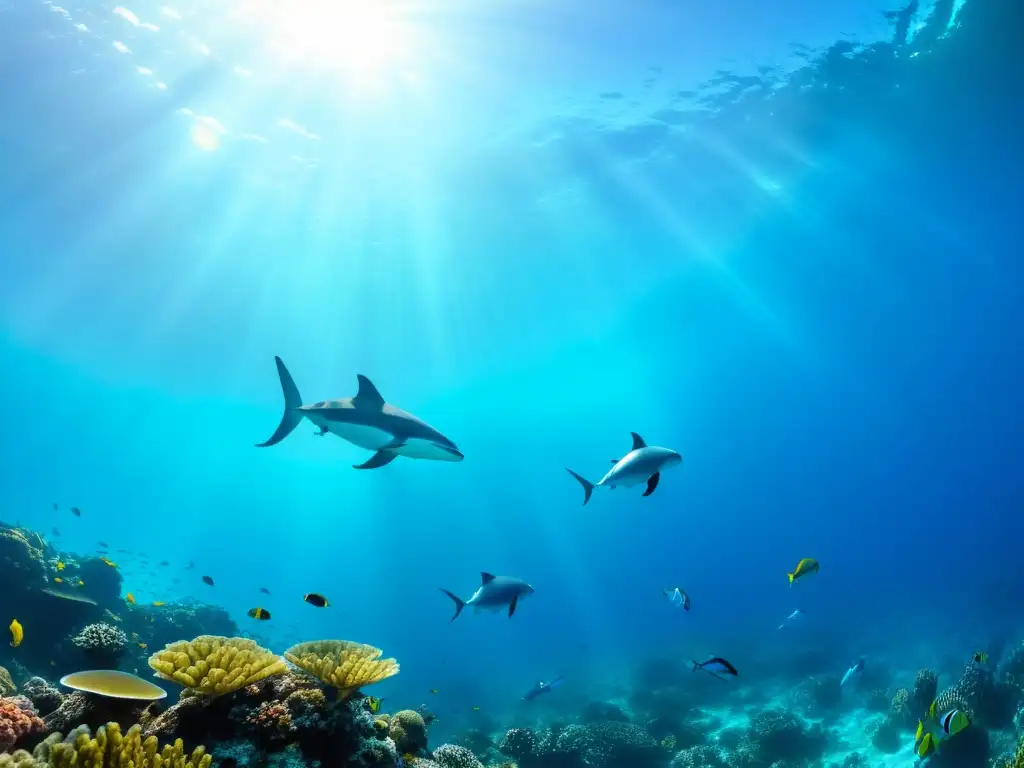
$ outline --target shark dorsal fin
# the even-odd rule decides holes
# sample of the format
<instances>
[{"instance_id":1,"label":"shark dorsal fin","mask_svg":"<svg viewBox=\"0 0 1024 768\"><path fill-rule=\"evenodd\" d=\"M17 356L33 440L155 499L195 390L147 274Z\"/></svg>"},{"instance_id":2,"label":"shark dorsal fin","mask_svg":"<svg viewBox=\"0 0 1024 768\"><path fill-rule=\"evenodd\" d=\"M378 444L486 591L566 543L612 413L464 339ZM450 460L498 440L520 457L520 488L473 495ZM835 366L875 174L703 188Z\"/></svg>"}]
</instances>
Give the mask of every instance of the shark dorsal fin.
<instances>
[{"instance_id":1,"label":"shark dorsal fin","mask_svg":"<svg viewBox=\"0 0 1024 768\"><path fill-rule=\"evenodd\" d=\"M485 572L481 572L482 585L486 585L495 579L496 577L492 574Z\"/></svg>"},{"instance_id":2,"label":"shark dorsal fin","mask_svg":"<svg viewBox=\"0 0 1024 768\"><path fill-rule=\"evenodd\" d=\"M383 408L385 401L373 383L365 376L357 374L358 386L358 391L355 397L352 398L354 406L369 409L379 409Z\"/></svg>"},{"instance_id":3,"label":"shark dorsal fin","mask_svg":"<svg viewBox=\"0 0 1024 768\"><path fill-rule=\"evenodd\" d=\"M632 450L636 450L647 447L647 445L643 438L635 432L630 432L633 440Z\"/></svg>"}]
</instances>

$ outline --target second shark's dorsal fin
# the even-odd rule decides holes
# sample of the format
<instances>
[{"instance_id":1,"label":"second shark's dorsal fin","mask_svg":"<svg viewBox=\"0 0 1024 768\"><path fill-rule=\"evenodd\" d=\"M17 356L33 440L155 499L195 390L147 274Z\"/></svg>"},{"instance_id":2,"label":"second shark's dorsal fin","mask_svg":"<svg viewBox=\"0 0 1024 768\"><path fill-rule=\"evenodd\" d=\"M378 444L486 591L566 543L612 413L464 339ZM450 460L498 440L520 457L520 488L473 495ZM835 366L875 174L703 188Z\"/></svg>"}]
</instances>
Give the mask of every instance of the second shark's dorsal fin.
<instances>
[{"instance_id":1,"label":"second shark's dorsal fin","mask_svg":"<svg viewBox=\"0 0 1024 768\"><path fill-rule=\"evenodd\" d=\"M481 572L482 585L486 585L495 579L496 577L492 574L485 572Z\"/></svg>"},{"instance_id":2,"label":"second shark's dorsal fin","mask_svg":"<svg viewBox=\"0 0 1024 768\"><path fill-rule=\"evenodd\" d=\"M647 447L647 445L643 438L635 432L630 432L633 440L632 450L636 450Z\"/></svg>"},{"instance_id":3,"label":"second shark's dorsal fin","mask_svg":"<svg viewBox=\"0 0 1024 768\"><path fill-rule=\"evenodd\" d=\"M369 409L381 409L385 405L385 401L373 383L365 376L357 374L358 386L358 392L352 399L354 406Z\"/></svg>"}]
</instances>

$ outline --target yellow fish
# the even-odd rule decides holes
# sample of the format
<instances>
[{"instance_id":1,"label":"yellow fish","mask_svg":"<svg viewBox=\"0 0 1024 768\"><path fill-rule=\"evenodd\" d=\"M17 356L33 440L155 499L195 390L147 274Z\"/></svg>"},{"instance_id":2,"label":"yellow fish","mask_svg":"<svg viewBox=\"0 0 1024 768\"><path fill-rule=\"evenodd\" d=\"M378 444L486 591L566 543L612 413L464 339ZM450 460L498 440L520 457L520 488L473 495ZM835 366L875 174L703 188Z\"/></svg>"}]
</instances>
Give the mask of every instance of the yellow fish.
<instances>
[{"instance_id":1,"label":"yellow fish","mask_svg":"<svg viewBox=\"0 0 1024 768\"><path fill-rule=\"evenodd\" d=\"M55 577L54 580L55 583L59 584L63 583L63 579L60 577Z\"/></svg>"},{"instance_id":2,"label":"yellow fish","mask_svg":"<svg viewBox=\"0 0 1024 768\"><path fill-rule=\"evenodd\" d=\"M138 645L138 647L142 649L146 649L148 647L146 643L144 642L139 642Z\"/></svg>"},{"instance_id":3,"label":"yellow fish","mask_svg":"<svg viewBox=\"0 0 1024 768\"><path fill-rule=\"evenodd\" d=\"M109 559L105 557L101 557L100 560L107 565L113 568L117 568L117 564Z\"/></svg>"},{"instance_id":4,"label":"yellow fish","mask_svg":"<svg viewBox=\"0 0 1024 768\"><path fill-rule=\"evenodd\" d=\"M11 646L16 648L21 645L24 635L23 628L19 621L15 618L12 621L9 627L12 637Z\"/></svg>"},{"instance_id":5,"label":"yellow fish","mask_svg":"<svg viewBox=\"0 0 1024 768\"><path fill-rule=\"evenodd\" d=\"M810 558L803 558L798 563L794 571L788 574L789 583L792 585L796 580L813 573L817 573L819 569L819 564L817 560Z\"/></svg>"},{"instance_id":6,"label":"yellow fish","mask_svg":"<svg viewBox=\"0 0 1024 768\"><path fill-rule=\"evenodd\" d=\"M85 586L85 582L81 579L79 579L76 586L81 588Z\"/></svg>"},{"instance_id":7,"label":"yellow fish","mask_svg":"<svg viewBox=\"0 0 1024 768\"><path fill-rule=\"evenodd\" d=\"M987 663L988 659L988 653L984 651L976 651L973 655L973 661L978 664L983 664Z\"/></svg>"},{"instance_id":8,"label":"yellow fish","mask_svg":"<svg viewBox=\"0 0 1024 768\"><path fill-rule=\"evenodd\" d=\"M126 599L125 597L127 603L134 605L136 601L134 595L130 592L126 594Z\"/></svg>"},{"instance_id":9,"label":"yellow fish","mask_svg":"<svg viewBox=\"0 0 1024 768\"><path fill-rule=\"evenodd\" d=\"M166 603L163 601L154 601L152 604L153 606L158 607L164 606Z\"/></svg>"},{"instance_id":10,"label":"yellow fish","mask_svg":"<svg viewBox=\"0 0 1024 768\"><path fill-rule=\"evenodd\" d=\"M371 696L366 698L366 702L370 712L375 713L379 712L381 707L381 702L380 698Z\"/></svg>"},{"instance_id":11,"label":"yellow fish","mask_svg":"<svg viewBox=\"0 0 1024 768\"><path fill-rule=\"evenodd\" d=\"M429 692L434 695L435 695L438 693L438 689L430 689L430 691Z\"/></svg>"},{"instance_id":12,"label":"yellow fish","mask_svg":"<svg viewBox=\"0 0 1024 768\"><path fill-rule=\"evenodd\" d=\"M481 708L479 706L475 706L471 709L474 711L480 711Z\"/></svg>"},{"instance_id":13,"label":"yellow fish","mask_svg":"<svg viewBox=\"0 0 1024 768\"><path fill-rule=\"evenodd\" d=\"M65 564L61 561L57 561L55 566L57 571L59 572L64 570L65 568Z\"/></svg>"}]
</instances>

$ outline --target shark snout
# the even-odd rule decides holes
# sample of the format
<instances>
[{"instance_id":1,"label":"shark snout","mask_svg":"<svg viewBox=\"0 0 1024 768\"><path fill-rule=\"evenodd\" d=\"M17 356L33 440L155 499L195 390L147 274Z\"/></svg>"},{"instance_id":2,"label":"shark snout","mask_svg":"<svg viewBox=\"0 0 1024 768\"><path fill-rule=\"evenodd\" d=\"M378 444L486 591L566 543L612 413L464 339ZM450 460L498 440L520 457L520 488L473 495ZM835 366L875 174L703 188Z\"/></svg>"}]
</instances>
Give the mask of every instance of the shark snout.
<instances>
[{"instance_id":1,"label":"shark snout","mask_svg":"<svg viewBox=\"0 0 1024 768\"><path fill-rule=\"evenodd\" d=\"M443 446L439 446L442 450L444 455L443 460L454 462L460 462L465 458L463 453L454 446Z\"/></svg>"}]
</instances>

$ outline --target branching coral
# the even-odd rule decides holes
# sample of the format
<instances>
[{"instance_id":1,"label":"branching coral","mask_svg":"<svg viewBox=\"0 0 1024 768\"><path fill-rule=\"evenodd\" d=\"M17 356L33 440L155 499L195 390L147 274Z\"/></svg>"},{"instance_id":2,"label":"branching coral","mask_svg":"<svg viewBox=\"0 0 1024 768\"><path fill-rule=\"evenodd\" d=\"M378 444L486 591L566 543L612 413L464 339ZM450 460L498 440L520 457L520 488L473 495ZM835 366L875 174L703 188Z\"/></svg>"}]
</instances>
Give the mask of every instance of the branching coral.
<instances>
[{"instance_id":1,"label":"branching coral","mask_svg":"<svg viewBox=\"0 0 1024 768\"><path fill-rule=\"evenodd\" d=\"M216 696L231 692L269 677L285 672L287 668L282 659L248 639L203 635L191 641L181 641L167 645L164 649L152 655L148 662L158 677L175 682L210 696Z\"/></svg>"},{"instance_id":2,"label":"branching coral","mask_svg":"<svg viewBox=\"0 0 1024 768\"><path fill-rule=\"evenodd\" d=\"M342 696L350 695L361 687L379 682L398 673L399 665L394 658L380 659L384 651L369 645L340 640L324 640L301 643L291 647L285 653L286 659L307 673L338 689Z\"/></svg>"},{"instance_id":3,"label":"branching coral","mask_svg":"<svg viewBox=\"0 0 1024 768\"><path fill-rule=\"evenodd\" d=\"M106 623L98 622L86 626L73 638L72 643L87 652L109 656L117 656L122 652L128 641L127 635L121 630Z\"/></svg>"},{"instance_id":4,"label":"branching coral","mask_svg":"<svg viewBox=\"0 0 1024 768\"><path fill-rule=\"evenodd\" d=\"M0 751L8 749L16 743L21 737L34 732L42 731L45 727L42 720L38 717L29 700L21 696L0 699Z\"/></svg>"},{"instance_id":5,"label":"branching coral","mask_svg":"<svg viewBox=\"0 0 1024 768\"><path fill-rule=\"evenodd\" d=\"M53 768L210 768L211 758L200 745L189 756L185 753L180 739L161 749L155 737L142 739L140 725L134 725L123 735L117 723L110 723L98 729L95 737L91 737L88 728L83 727L73 730L63 742L59 741L59 734L50 737L34 751L34 758L37 765Z\"/></svg>"}]
</instances>

